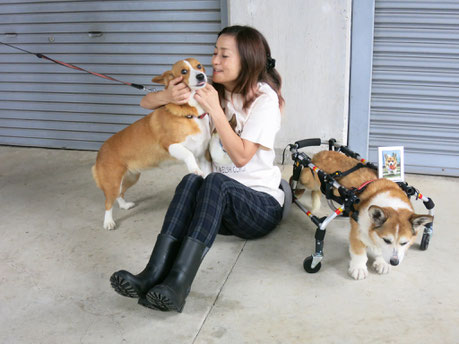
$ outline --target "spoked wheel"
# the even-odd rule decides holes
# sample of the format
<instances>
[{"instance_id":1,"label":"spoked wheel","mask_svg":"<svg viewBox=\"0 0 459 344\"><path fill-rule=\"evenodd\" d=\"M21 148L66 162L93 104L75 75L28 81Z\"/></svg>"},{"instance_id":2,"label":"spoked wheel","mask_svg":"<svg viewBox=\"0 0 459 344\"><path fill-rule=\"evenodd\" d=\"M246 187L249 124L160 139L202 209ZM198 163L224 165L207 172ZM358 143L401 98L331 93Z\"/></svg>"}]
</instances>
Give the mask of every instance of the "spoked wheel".
<instances>
[{"instance_id":1,"label":"spoked wheel","mask_svg":"<svg viewBox=\"0 0 459 344\"><path fill-rule=\"evenodd\" d=\"M431 234L427 233L428 234L424 233L422 237L422 239L420 247L421 250L427 250L427 249L429 245Z\"/></svg>"},{"instance_id":2,"label":"spoked wheel","mask_svg":"<svg viewBox=\"0 0 459 344\"><path fill-rule=\"evenodd\" d=\"M313 268L312 269L313 258L314 257L310 256L306 258L305 259L303 263L304 270L309 273L314 273L318 272L321 268L321 262L320 262Z\"/></svg>"}]
</instances>

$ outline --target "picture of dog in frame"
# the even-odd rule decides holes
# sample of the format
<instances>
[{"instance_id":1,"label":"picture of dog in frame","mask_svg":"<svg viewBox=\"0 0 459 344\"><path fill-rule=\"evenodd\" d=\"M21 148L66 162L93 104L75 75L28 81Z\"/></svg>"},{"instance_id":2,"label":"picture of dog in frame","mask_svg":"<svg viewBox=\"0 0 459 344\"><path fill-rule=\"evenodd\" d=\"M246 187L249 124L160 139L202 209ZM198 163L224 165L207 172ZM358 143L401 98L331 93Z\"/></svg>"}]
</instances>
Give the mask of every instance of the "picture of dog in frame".
<instances>
[{"instance_id":1,"label":"picture of dog in frame","mask_svg":"<svg viewBox=\"0 0 459 344\"><path fill-rule=\"evenodd\" d=\"M399 146L397 147L379 147L378 150L379 163L378 166L378 172L379 178L384 178L389 179L396 182L399 181L404 181L404 146Z\"/></svg>"}]
</instances>

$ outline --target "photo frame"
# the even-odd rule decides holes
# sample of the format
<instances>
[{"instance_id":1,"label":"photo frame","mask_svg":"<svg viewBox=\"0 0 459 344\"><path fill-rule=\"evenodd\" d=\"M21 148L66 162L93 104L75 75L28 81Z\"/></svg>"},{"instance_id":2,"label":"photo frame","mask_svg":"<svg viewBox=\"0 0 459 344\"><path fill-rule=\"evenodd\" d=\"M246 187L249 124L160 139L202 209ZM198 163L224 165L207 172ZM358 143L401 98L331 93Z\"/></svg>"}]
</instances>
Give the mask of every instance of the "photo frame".
<instances>
[{"instance_id":1,"label":"photo frame","mask_svg":"<svg viewBox=\"0 0 459 344\"><path fill-rule=\"evenodd\" d=\"M391 180L395 182L404 182L404 146L394 146L392 147L378 147L378 174L379 178L385 178Z\"/></svg>"}]
</instances>

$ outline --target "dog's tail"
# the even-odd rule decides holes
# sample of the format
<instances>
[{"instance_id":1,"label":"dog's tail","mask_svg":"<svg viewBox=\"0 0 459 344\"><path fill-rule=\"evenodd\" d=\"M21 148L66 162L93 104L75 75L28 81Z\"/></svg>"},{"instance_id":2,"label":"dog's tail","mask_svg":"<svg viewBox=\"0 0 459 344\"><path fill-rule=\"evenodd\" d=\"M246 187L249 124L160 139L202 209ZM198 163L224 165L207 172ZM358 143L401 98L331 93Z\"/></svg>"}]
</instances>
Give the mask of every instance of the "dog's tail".
<instances>
[{"instance_id":1,"label":"dog's tail","mask_svg":"<svg viewBox=\"0 0 459 344\"><path fill-rule=\"evenodd\" d=\"M101 188L98 177L96 165L93 165L91 170L92 172L93 179L95 180L96 184L99 188Z\"/></svg>"}]
</instances>

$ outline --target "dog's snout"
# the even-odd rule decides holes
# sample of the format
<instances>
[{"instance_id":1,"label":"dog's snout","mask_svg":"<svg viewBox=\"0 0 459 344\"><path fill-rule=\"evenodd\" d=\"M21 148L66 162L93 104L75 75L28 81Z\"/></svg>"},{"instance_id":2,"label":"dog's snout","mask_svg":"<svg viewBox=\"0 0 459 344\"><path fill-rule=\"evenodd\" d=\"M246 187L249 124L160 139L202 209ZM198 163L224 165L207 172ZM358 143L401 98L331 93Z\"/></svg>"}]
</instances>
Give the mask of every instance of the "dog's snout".
<instances>
[{"instance_id":1,"label":"dog's snout","mask_svg":"<svg viewBox=\"0 0 459 344\"><path fill-rule=\"evenodd\" d=\"M204 81L205 79L205 75L202 73L200 73L196 75L196 79L199 81Z\"/></svg>"},{"instance_id":2,"label":"dog's snout","mask_svg":"<svg viewBox=\"0 0 459 344\"><path fill-rule=\"evenodd\" d=\"M399 259L396 257L391 257L390 260L390 264L393 266L397 266L399 263Z\"/></svg>"}]
</instances>

